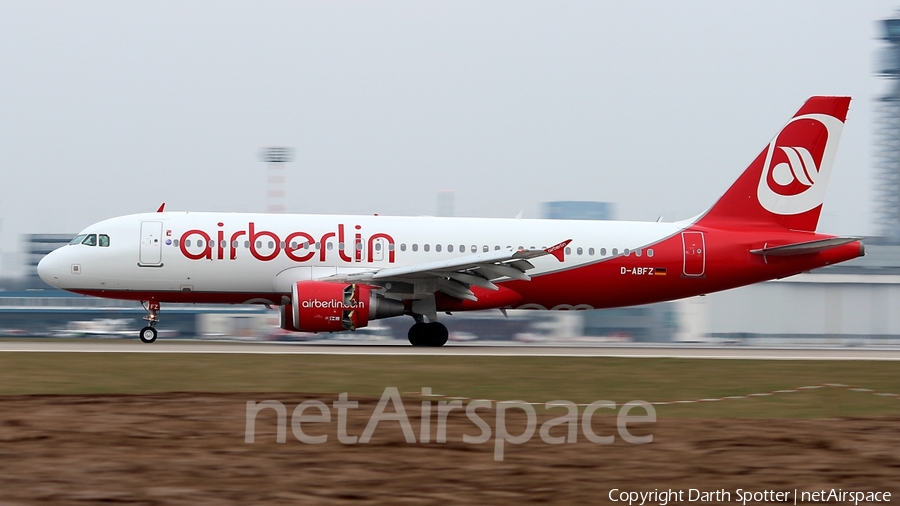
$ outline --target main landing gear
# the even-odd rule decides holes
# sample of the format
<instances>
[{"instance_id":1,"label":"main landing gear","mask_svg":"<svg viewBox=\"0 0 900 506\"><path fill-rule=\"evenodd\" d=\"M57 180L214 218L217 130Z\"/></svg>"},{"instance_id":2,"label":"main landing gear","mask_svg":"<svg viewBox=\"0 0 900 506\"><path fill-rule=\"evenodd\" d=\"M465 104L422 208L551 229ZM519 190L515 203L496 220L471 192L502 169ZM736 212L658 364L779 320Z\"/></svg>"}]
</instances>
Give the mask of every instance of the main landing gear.
<instances>
[{"instance_id":1,"label":"main landing gear","mask_svg":"<svg viewBox=\"0 0 900 506\"><path fill-rule=\"evenodd\" d=\"M444 325L436 321L425 323L420 315L413 315L417 322L409 329L408 336L409 342L414 346L419 346L442 347L448 340L448 330Z\"/></svg>"},{"instance_id":2,"label":"main landing gear","mask_svg":"<svg viewBox=\"0 0 900 506\"><path fill-rule=\"evenodd\" d=\"M149 314L142 319L148 321L148 326L142 328L139 335L142 342L147 343L152 343L157 339L158 333L154 326L159 322L160 303L154 301L141 301L144 308Z\"/></svg>"}]
</instances>

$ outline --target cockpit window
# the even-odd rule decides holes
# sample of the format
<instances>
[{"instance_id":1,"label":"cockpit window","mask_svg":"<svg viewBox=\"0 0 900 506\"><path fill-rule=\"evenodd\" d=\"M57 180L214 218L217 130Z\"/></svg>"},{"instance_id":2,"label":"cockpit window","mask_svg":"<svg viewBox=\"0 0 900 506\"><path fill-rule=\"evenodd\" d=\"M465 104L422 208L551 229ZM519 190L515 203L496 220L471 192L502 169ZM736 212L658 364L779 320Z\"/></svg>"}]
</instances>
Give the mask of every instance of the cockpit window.
<instances>
[{"instance_id":1,"label":"cockpit window","mask_svg":"<svg viewBox=\"0 0 900 506\"><path fill-rule=\"evenodd\" d=\"M96 246L97 244L97 235L95 234L90 234L86 236L86 237L82 242L83 245L90 246Z\"/></svg>"},{"instance_id":2,"label":"cockpit window","mask_svg":"<svg viewBox=\"0 0 900 506\"><path fill-rule=\"evenodd\" d=\"M81 234L72 239L69 244L72 245L80 244L84 239L86 236L85 234Z\"/></svg>"},{"instance_id":3,"label":"cockpit window","mask_svg":"<svg viewBox=\"0 0 900 506\"><path fill-rule=\"evenodd\" d=\"M99 246L102 247L109 247L110 243L110 239L108 235L104 234L100 234L102 235L99 235Z\"/></svg>"}]
</instances>

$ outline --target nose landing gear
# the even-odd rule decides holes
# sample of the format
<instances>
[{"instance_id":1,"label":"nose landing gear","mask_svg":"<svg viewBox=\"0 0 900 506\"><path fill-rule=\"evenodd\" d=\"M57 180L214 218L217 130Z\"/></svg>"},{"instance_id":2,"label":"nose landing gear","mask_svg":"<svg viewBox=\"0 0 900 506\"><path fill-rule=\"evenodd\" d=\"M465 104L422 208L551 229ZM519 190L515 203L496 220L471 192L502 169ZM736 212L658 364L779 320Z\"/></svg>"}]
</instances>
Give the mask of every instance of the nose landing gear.
<instances>
[{"instance_id":1,"label":"nose landing gear","mask_svg":"<svg viewBox=\"0 0 900 506\"><path fill-rule=\"evenodd\" d=\"M148 315L142 318L148 322L148 326L142 328L139 335L142 342L147 343L152 343L157 339L158 333L154 327L159 321L160 304L155 301L141 301L144 308L148 313Z\"/></svg>"}]
</instances>

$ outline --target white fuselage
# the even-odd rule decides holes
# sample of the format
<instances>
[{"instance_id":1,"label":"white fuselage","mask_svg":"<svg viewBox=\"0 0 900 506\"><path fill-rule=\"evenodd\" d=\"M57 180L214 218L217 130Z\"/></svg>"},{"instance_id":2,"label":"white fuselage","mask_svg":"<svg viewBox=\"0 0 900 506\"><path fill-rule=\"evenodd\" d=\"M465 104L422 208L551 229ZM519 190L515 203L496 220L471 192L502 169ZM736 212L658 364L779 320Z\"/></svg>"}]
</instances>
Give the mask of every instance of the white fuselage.
<instances>
[{"instance_id":1,"label":"white fuselage","mask_svg":"<svg viewBox=\"0 0 900 506\"><path fill-rule=\"evenodd\" d=\"M162 212L131 215L103 221L86 228L81 234L104 234L110 237L109 247L66 246L53 253L52 261L41 265L41 276L62 289L163 292L220 292L258 294L289 294L291 282L382 268L421 264L507 248L544 248L572 238L563 262L549 256L535 259L531 277L576 267L639 251L684 229L684 224L598 221L415 217Z\"/></svg>"}]
</instances>

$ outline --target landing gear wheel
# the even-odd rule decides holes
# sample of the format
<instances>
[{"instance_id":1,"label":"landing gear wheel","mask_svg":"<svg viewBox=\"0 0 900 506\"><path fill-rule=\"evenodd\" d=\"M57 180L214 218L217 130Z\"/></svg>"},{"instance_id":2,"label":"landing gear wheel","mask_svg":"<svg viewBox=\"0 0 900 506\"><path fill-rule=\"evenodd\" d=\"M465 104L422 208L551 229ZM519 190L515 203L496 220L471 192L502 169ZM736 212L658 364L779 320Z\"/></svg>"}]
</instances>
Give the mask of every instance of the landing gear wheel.
<instances>
[{"instance_id":1,"label":"landing gear wheel","mask_svg":"<svg viewBox=\"0 0 900 506\"><path fill-rule=\"evenodd\" d=\"M147 343L153 343L157 339L158 333L156 329L152 327L148 326L143 328L140 332L140 338L142 342Z\"/></svg>"},{"instance_id":2,"label":"landing gear wheel","mask_svg":"<svg viewBox=\"0 0 900 506\"><path fill-rule=\"evenodd\" d=\"M446 326L438 322L429 322L426 326L427 346L438 347L442 347L448 340L449 335Z\"/></svg>"},{"instance_id":3,"label":"landing gear wheel","mask_svg":"<svg viewBox=\"0 0 900 506\"><path fill-rule=\"evenodd\" d=\"M408 339L411 345L416 346L427 346L427 330L428 324L421 322L417 322L408 330Z\"/></svg>"},{"instance_id":4,"label":"landing gear wheel","mask_svg":"<svg viewBox=\"0 0 900 506\"><path fill-rule=\"evenodd\" d=\"M440 347L447 343L448 337L448 330L444 325L438 322L431 322L427 323L421 322L417 322L409 329L408 336L409 342L414 346L419 346Z\"/></svg>"}]
</instances>

